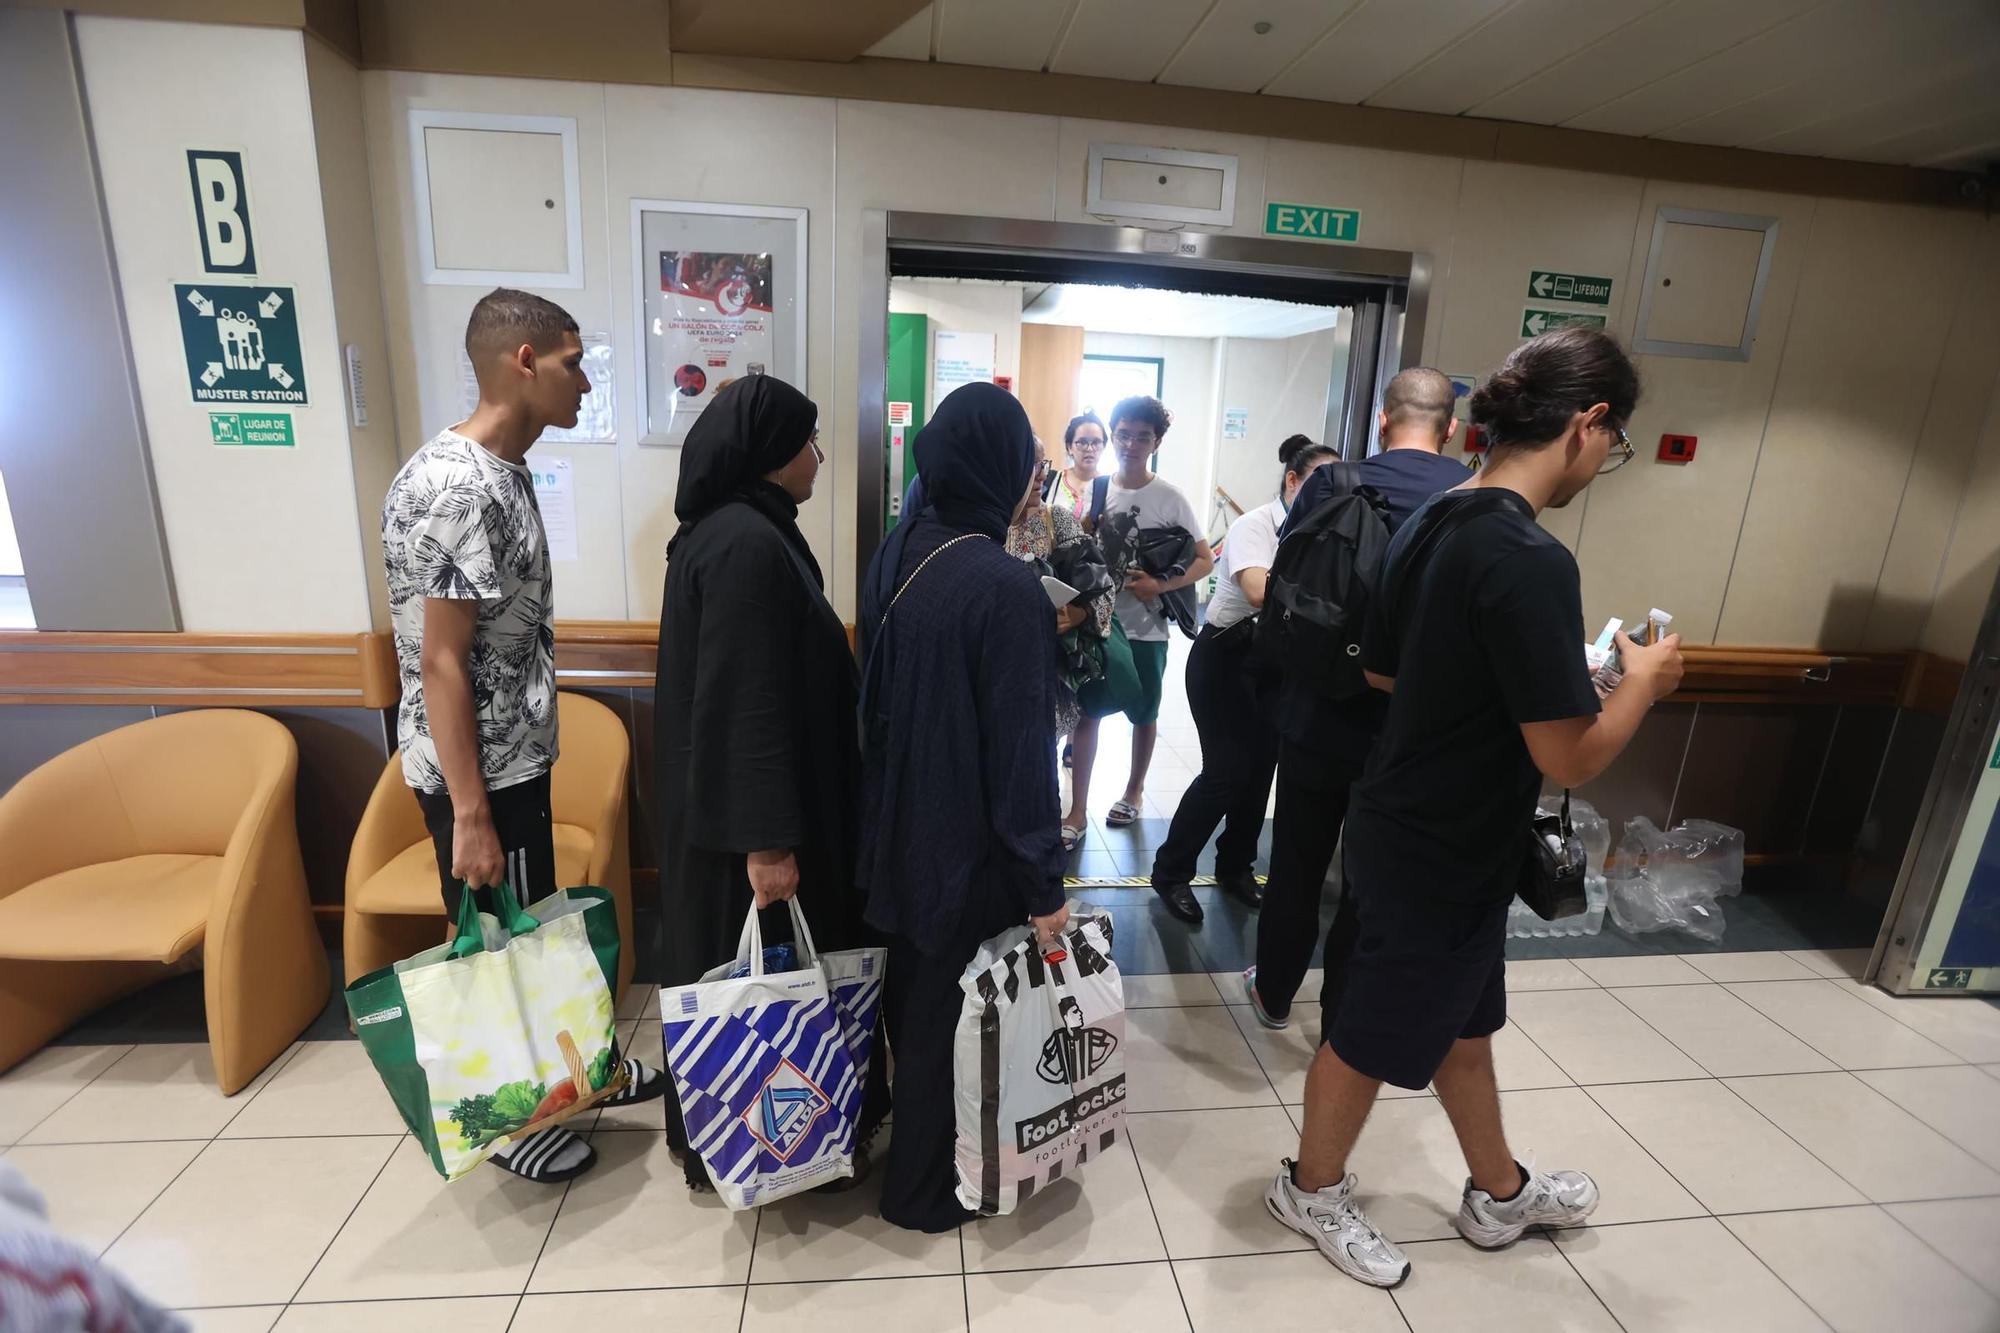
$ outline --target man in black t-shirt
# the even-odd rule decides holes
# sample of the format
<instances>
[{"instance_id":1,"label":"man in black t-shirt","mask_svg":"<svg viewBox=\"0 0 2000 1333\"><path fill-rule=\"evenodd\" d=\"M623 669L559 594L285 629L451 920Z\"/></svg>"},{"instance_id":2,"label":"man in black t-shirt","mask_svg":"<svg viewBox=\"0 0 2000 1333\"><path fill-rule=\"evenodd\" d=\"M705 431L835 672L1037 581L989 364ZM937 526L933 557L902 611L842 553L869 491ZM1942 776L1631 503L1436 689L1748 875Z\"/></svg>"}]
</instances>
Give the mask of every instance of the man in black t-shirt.
<instances>
[{"instance_id":1,"label":"man in black t-shirt","mask_svg":"<svg viewBox=\"0 0 2000 1333\"><path fill-rule=\"evenodd\" d=\"M1567 504L1598 474L1631 458L1623 427L1638 401L1637 373L1614 341L1600 331L1569 328L1524 343L1473 398L1473 416L1493 438L1487 467L1468 483L1431 499L1393 538L1364 634L1363 662L1372 684L1391 694L1386 722L1346 816L1345 886L1357 909L1357 937L1342 976L1327 978L1322 1044L1309 1074L1299 1160L1285 1163L1266 1197L1274 1217L1308 1237L1340 1269L1371 1285L1396 1286L1410 1271L1404 1255L1366 1220L1346 1161L1383 1081L1416 1091L1433 1084L1457 1134L1470 1174L1455 1222L1461 1236L1484 1249L1508 1245L1532 1225L1580 1223L1598 1204L1598 1186L1582 1171L1530 1171L1518 1164L1502 1132L1490 1037L1505 1023L1504 953L1506 913L1529 848L1529 825L1544 776L1567 787L1597 776L1628 743L1651 706L1676 688L1681 670L1677 636L1645 649L1619 636L1626 678L1601 707L1583 661L1584 627L1576 560L1534 520L1544 508Z\"/></svg>"}]
</instances>

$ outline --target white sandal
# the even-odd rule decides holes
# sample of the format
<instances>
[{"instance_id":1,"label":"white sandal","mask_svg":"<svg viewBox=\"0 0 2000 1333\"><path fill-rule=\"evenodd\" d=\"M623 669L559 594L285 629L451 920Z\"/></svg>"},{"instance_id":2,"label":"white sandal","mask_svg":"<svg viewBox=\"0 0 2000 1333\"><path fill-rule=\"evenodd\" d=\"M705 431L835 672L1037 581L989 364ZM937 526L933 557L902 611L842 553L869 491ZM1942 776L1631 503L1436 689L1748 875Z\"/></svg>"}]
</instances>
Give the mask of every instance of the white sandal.
<instances>
[{"instance_id":1,"label":"white sandal","mask_svg":"<svg viewBox=\"0 0 2000 1333\"><path fill-rule=\"evenodd\" d=\"M1081 844L1085 836L1085 830L1066 824L1060 828L1062 843L1065 852L1074 852Z\"/></svg>"}]
</instances>

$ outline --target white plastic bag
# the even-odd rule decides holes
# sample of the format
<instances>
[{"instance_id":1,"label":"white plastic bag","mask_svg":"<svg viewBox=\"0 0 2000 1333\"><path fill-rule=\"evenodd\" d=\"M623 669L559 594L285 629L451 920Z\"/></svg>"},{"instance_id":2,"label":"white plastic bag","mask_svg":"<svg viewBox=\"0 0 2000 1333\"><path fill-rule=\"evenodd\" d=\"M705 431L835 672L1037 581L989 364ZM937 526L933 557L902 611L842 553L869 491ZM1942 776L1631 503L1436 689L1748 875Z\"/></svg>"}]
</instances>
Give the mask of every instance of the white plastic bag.
<instances>
[{"instance_id":1,"label":"white plastic bag","mask_svg":"<svg viewBox=\"0 0 2000 1333\"><path fill-rule=\"evenodd\" d=\"M1685 845L1664 834L1649 820L1641 816L1628 822L1618 853L1616 872L1609 879L1609 911L1614 924L1628 933L1637 934L1675 928L1712 943L1721 941L1726 923L1718 899L1725 891L1718 870L1690 861L1682 854Z\"/></svg>"},{"instance_id":2,"label":"white plastic bag","mask_svg":"<svg viewBox=\"0 0 2000 1333\"><path fill-rule=\"evenodd\" d=\"M1709 820L1684 820L1664 835L1672 852L1687 862L1714 870L1719 877L1724 895L1733 896L1741 894L1744 871L1744 852L1745 836L1742 830Z\"/></svg>"},{"instance_id":3,"label":"white plastic bag","mask_svg":"<svg viewBox=\"0 0 2000 1333\"><path fill-rule=\"evenodd\" d=\"M957 1193L961 1204L984 1215L1002 1215L1114 1145L1121 1130L1125 1092L1124 1056L1125 1016L1120 975L1112 959L1112 931L1109 916L1086 916L1075 910L1058 949L1044 957L1027 926L1012 929L983 944L960 981L965 997L954 1045Z\"/></svg>"}]
</instances>

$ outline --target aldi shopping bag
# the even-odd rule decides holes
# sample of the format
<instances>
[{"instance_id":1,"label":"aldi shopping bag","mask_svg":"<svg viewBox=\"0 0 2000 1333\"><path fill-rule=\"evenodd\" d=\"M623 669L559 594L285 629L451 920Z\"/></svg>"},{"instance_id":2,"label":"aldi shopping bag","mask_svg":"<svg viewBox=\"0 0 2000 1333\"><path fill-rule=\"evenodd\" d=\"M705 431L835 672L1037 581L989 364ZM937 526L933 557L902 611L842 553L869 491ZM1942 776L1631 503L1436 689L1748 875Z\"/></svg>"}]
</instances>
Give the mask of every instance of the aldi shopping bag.
<instances>
[{"instance_id":1,"label":"aldi shopping bag","mask_svg":"<svg viewBox=\"0 0 2000 1333\"><path fill-rule=\"evenodd\" d=\"M1013 928L982 945L960 982L965 998L954 1043L957 1195L963 1205L984 1215L1008 1214L1037 1191L1068 1175L1115 1144L1123 1117L1125 1016L1121 977L1112 959L1111 918L1077 913L1056 950L1042 954L1029 927Z\"/></svg>"},{"instance_id":2,"label":"aldi shopping bag","mask_svg":"<svg viewBox=\"0 0 2000 1333\"><path fill-rule=\"evenodd\" d=\"M790 972L768 973L757 909L750 909L735 961L722 964L693 985L662 989L661 1006L668 1066L678 1095L692 1150L700 1155L723 1201L733 1210L749 1209L854 1174L853 1159L887 951L869 948L818 955L796 900L790 903L798 967Z\"/></svg>"},{"instance_id":3,"label":"aldi shopping bag","mask_svg":"<svg viewBox=\"0 0 2000 1333\"><path fill-rule=\"evenodd\" d=\"M441 1175L455 1180L527 1130L549 1127L601 1102L624 1085L617 1047L613 998L621 946L610 892L595 887L566 889L523 909L506 885L492 891L500 916L480 913L472 890L463 892L454 940L362 977L344 991L357 1033L408 1127Z\"/></svg>"}]
</instances>

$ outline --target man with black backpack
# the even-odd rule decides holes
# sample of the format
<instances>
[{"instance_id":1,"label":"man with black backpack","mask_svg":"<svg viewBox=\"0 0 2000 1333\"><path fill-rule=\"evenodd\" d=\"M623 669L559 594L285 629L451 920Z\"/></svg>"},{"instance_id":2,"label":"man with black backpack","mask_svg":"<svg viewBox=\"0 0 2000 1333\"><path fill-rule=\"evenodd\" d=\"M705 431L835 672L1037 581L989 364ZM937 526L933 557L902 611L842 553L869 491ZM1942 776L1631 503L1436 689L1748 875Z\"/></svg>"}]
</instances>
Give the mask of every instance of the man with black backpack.
<instances>
[{"instance_id":1,"label":"man with black backpack","mask_svg":"<svg viewBox=\"0 0 2000 1333\"><path fill-rule=\"evenodd\" d=\"M1282 530L1258 646L1282 674L1277 714L1282 733L1270 868L1258 930L1257 963L1244 974L1244 988L1255 1017L1267 1028L1283 1030L1317 942L1322 890L1338 843L1351 784L1359 775L1387 710L1387 697L1367 687L1360 668L1359 650L1370 588L1392 534L1432 495L1465 482L1470 471L1441 453L1456 432L1453 385L1441 371L1419 366L1393 376L1383 395L1379 424L1382 452L1361 462L1322 465L1302 486ZM1343 911L1328 938L1330 966L1350 943L1352 914Z\"/></svg>"}]
</instances>

